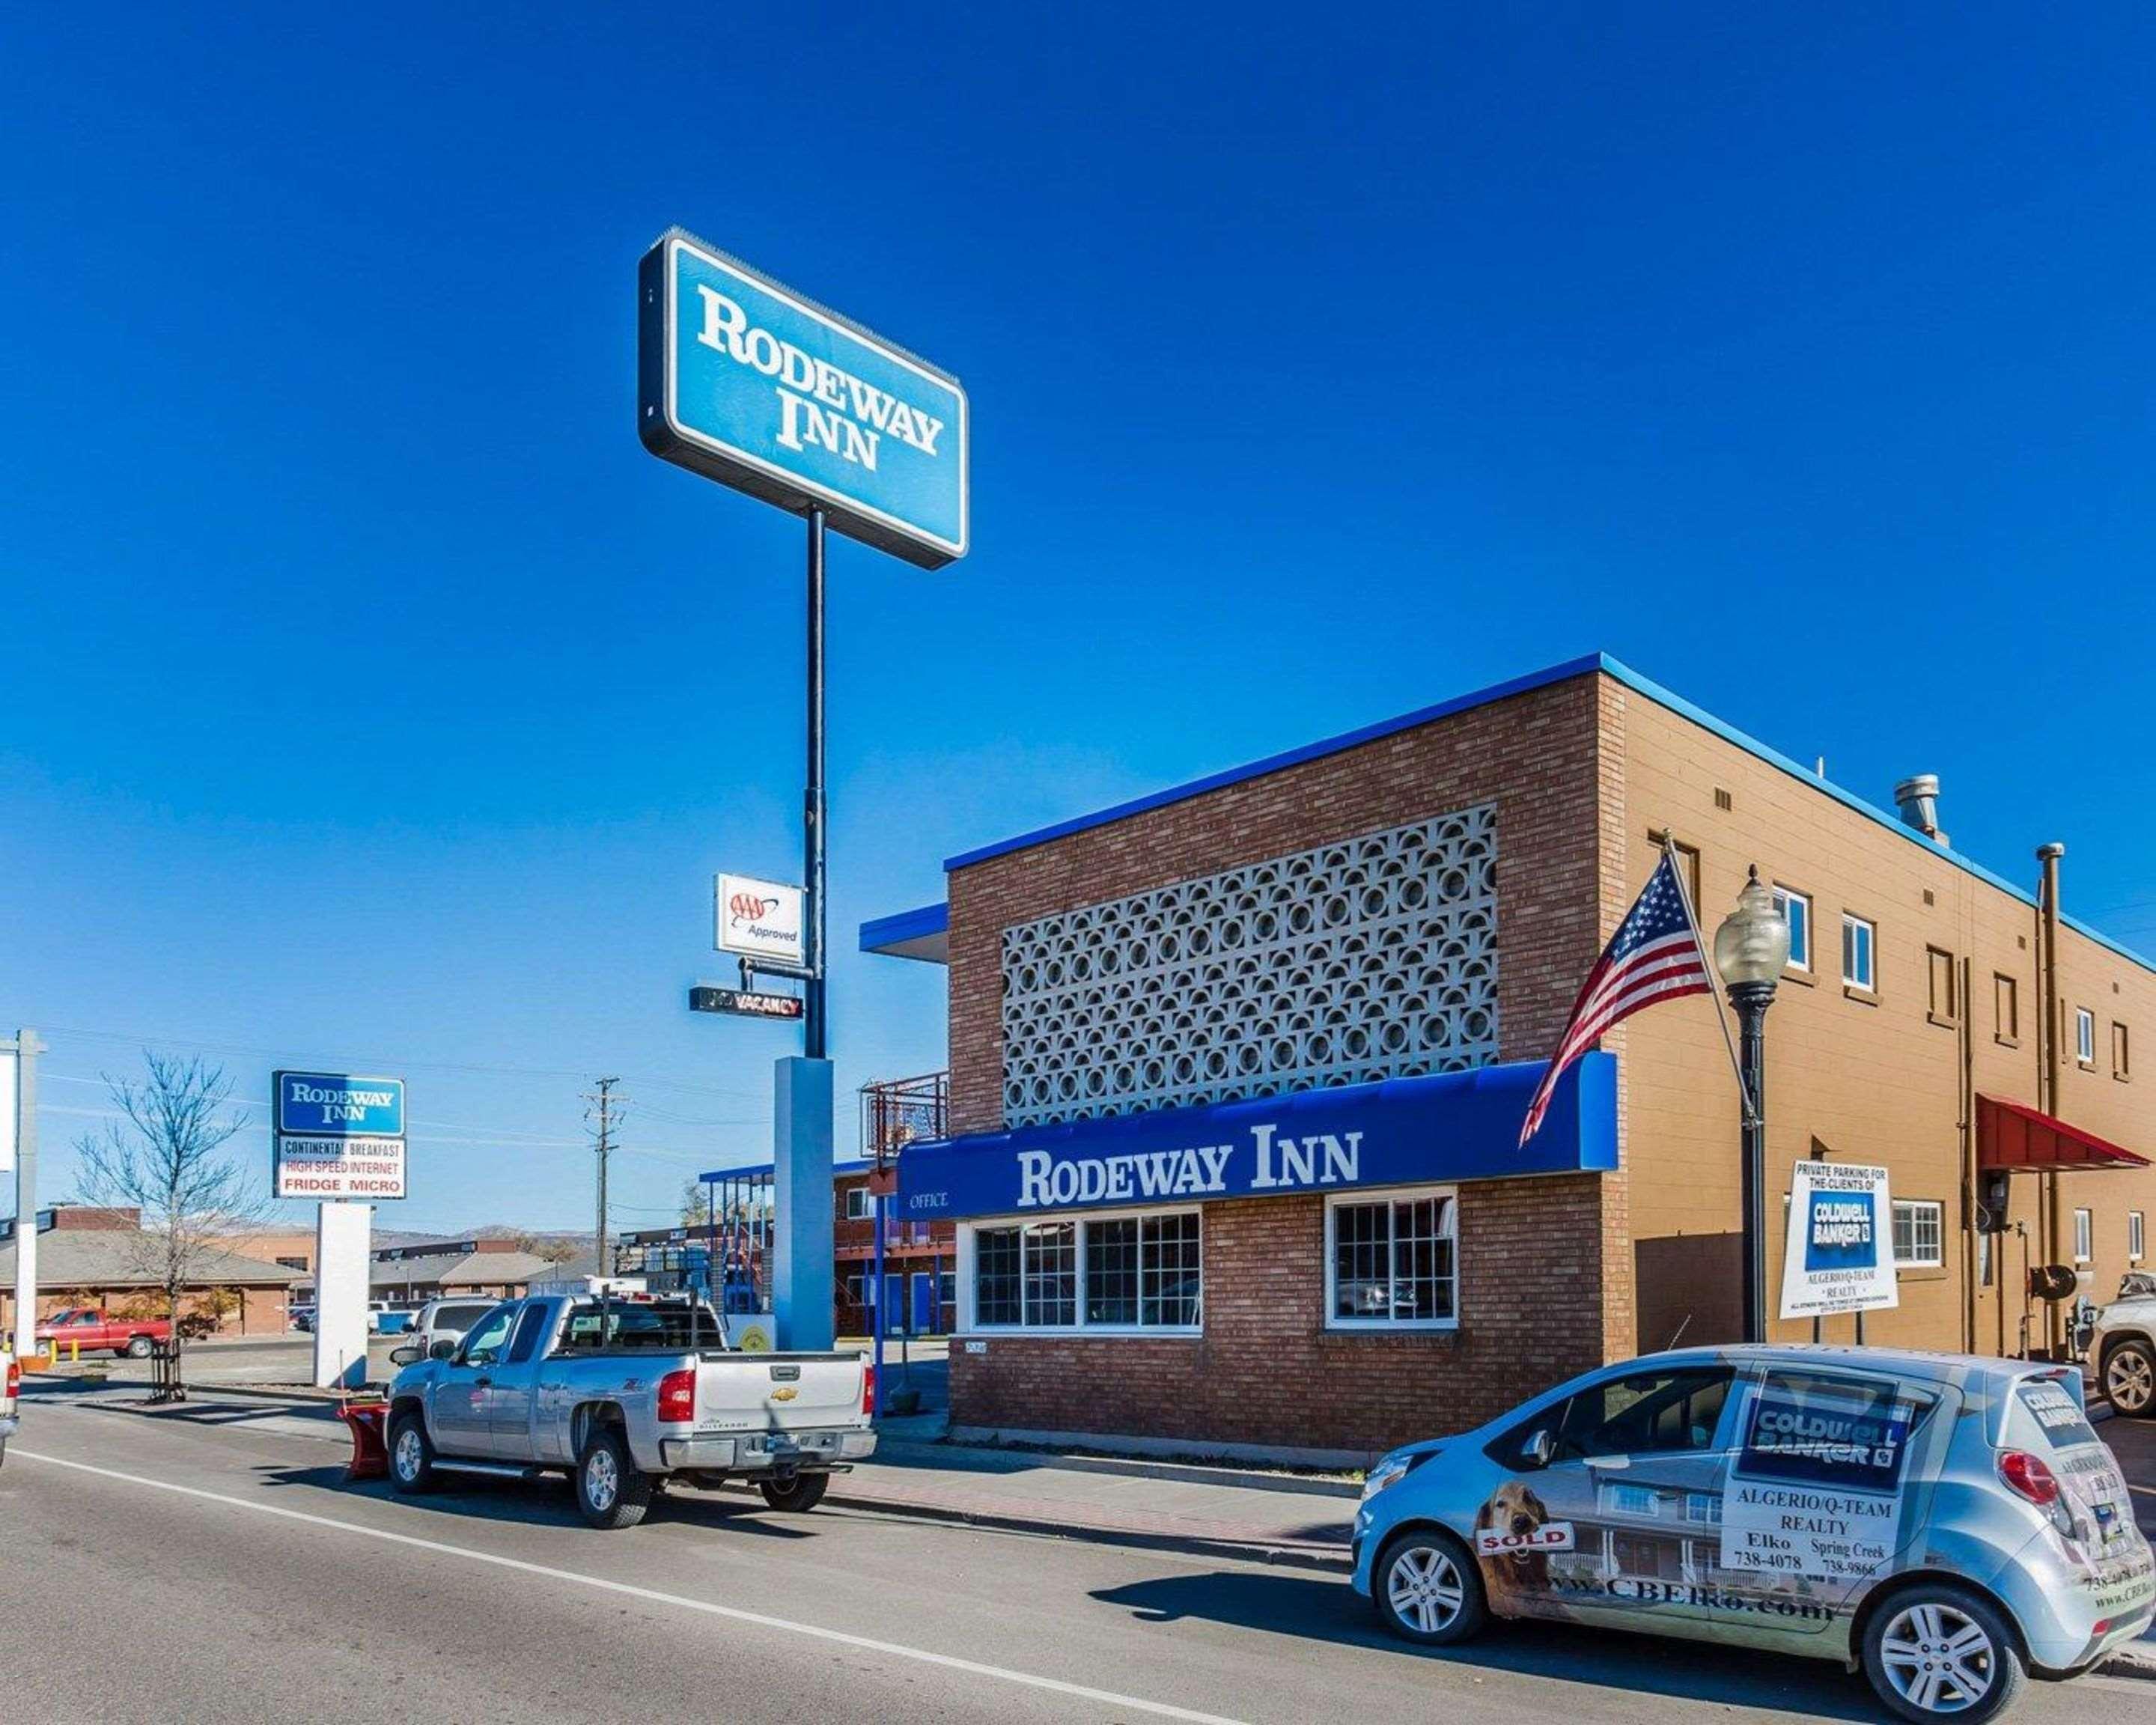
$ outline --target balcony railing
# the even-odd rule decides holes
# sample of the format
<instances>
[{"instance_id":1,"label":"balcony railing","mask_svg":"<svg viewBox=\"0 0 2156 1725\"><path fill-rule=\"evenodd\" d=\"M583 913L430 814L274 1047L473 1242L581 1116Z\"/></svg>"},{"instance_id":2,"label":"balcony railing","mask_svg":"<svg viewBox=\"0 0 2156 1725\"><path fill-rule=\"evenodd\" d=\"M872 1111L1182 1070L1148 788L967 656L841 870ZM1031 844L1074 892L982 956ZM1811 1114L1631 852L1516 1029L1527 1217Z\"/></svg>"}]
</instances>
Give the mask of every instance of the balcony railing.
<instances>
[{"instance_id":1,"label":"balcony railing","mask_svg":"<svg viewBox=\"0 0 2156 1725\"><path fill-rule=\"evenodd\" d=\"M947 1130L949 1083L947 1070L906 1078L875 1082L862 1086L860 1092L861 1155L880 1168L891 1166L906 1143L942 1137Z\"/></svg>"}]
</instances>

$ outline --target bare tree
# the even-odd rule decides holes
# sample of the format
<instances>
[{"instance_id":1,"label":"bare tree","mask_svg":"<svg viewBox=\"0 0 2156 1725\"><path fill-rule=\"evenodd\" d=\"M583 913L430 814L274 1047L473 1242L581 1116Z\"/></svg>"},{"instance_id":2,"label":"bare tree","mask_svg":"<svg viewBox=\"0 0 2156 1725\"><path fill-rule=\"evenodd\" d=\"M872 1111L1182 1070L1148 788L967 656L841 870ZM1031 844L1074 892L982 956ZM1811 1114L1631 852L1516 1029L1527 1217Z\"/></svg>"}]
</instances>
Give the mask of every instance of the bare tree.
<instances>
[{"instance_id":1,"label":"bare tree","mask_svg":"<svg viewBox=\"0 0 2156 1725\"><path fill-rule=\"evenodd\" d=\"M221 1153L224 1146L251 1122L244 1112L232 1112L233 1081L200 1058L177 1059L145 1051L147 1077L142 1081L105 1078L121 1117L79 1142L83 1189L92 1203L139 1209L141 1230L132 1236L131 1268L161 1290L175 1346L178 1343L182 1291L203 1284L207 1270L225 1250L226 1235L262 1221L268 1209L267 1193L239 1162Z\"/></svg>"},{"instance_id":2,"label":"bare tree","mask_svg":"<svg viewBox=\"0 0 2156 1725\"><path fill-rule=\"evenodd\" d=\"M693 1178L685 1179L679 1199L680 1226L691 1230L703 1226L710 1220L710 1200L705 1183Z\"/></svg>"}]
</instances>

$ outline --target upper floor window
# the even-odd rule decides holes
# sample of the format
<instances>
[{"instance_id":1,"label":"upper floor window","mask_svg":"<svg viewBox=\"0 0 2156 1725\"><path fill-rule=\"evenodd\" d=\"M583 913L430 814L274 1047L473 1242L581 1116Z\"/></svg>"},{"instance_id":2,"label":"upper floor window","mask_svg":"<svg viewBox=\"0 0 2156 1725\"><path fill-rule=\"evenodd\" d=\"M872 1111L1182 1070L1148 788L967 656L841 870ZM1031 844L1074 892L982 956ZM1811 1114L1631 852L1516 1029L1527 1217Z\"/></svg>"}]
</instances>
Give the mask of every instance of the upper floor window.
<instances>
[{"instance_id":1,"label":"upper floor window","mask_svg":"<svg viewBox=\"0 0 2156 1725\"><path fill-rule=\"evenodd\" d=\"M1789 924L1790 937L1789 968L1809 974L1812 968L1810 937L1811 917L1811 901L1809 896L1778 883L1773 889L1774 901Z\"/></svg>"},{"instance_id":2,"label":"upper floor window","mask_svg":"<svg viewBox=\"0 0 2156 1725\"><path fill-rule=\"evenodd\" d=\"M2144 1256L2145 1241L2144 1213L2138 1209L2128 1213L2128 1254L2129 1260L2138 1262Z\"/></svg>"},{"instance_id":3,"label":"upper floor window","mask_svg":"<svg viewBox=\"0 0 2156 1725\"><path fill-rule=\"evenodd\" d=\"M2075 1009L2076 1047L2077 1061L2086 1066L2092 1066L2094 1063L2095 1038L2095 1019L2092 1010L2083 1008Z\"/></svg>"},{"instance_id":4,"label":"upper floor window","mask_svg":"<svg viewBox=\"0 0 2156 1725\"><path fill-rule=\"evenodd\" d=\"M1927 958L1929 998L1928 1015L1933 1023L1951 1026L1958 1024L1958 990L1953 955L1937 947L1927 947Z\"/></svg>"},{"instance_id":5,"label":"upper floor window","mask_svg":"<svg viewBox=\"0 0 2156 1725\"><path fill-rule=\"evenodd\" d=\"M1896 1200L1892 1204L1892 1219L1894 1262L1897 1268L1935 1268L1943 1266L1943 1203L1934 1200Z\"/></svg>"},{"instance_id":6,"label":"upper floor window","mask_svg":"<svg viewBox=\"0 0 2156 1725\"><path fill-rule=\"evenodd\" d=\"M2113 1021L2111 1027L2112 1071L2115 1078L2124 1080L2129 1076L2130 1069L2128 1027L2123 1023Z\"/></svg>"},{"instance_id":7,"label":"upper floor window","mask_svg":"<svg viewBox=\"0 0 2156 1725\"><path fill-rule=\"evenodd\" d=\"M2092 1259L2092 1213L2089 1208L2076 1208L2073 1213L2073 1259L2076 1263L2087 1263Z\"/></svg>"},{"instance_id":8,"label":"upper floor window","mask_svg":"<svg viewBox=\"0 0 2156 1725\"><path fill-rule=\"evenodd\" d=\"M1869 921L1845 912L1842 922L1842 979L1846 987L1866 992L1876 992L1875 959L1875 926Z\"/></svg>"},{"instance_id":9,"label":"upper floor window","mask_svg":"<svg viewBox=\"0 0 2156 1725\"><path fill-rule=\"evenodd\" d=\"M844 1217L849 1220L872 1219L874 1215L874 1199L867 1186L862 1185L848 1188L845 1194Z\"/></svg>"},{"instance_id":10,"label":"upper floor window","mask_svg":"<svg viewBox=\"0 0 2156 1725\"><path fill-rule=\"evenodd\" d=\"M1994 973L1994 1040L2003 1045L2017 1046L2019 1040L2018 1009L2018 986L2015 978L2002 973Z\"/></svg>"}]
</instances>

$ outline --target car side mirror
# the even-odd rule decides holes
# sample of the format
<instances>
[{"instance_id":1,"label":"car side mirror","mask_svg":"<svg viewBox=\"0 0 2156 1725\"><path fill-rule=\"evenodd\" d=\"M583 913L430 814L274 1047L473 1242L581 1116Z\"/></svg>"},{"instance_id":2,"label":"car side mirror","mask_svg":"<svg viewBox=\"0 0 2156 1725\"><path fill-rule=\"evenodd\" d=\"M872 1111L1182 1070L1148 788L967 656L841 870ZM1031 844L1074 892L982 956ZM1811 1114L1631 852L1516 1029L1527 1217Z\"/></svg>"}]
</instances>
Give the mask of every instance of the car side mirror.
<instances>
[{"instance_id":1,"label":"car side mirror","mask_svg":"<svg viewBox=\"0 0 2156 1725\"><path fill-rule=\"evenodd\" d=\"M404 1345L393 1349L388 1357L393 1363L401 1366L406 1366L418 1362L421 1357L419 1350L414 1346Z\"/></svg>"},{"instance_id":2,"label":"car side mirror","mask_svg":"<svg viewBox=\"0 0 2156 1725\"><path fill-rule=\"evenodd\" d=\"M1520 1458L1523 1466L1535 1469L1545 1468L1551 1465L1556 1452L1555 1437L1548 1428L1542 1428L1534 1432L1522 1446Z\"/></svg>"},{"instance_id":3,"label":"car side mirror","mask_svg":"<svg viewBox=\"0 0 2156 1725\"><path fill-rule=\"evenodd\" d=\"M459 1344L454 1338L441 1337L434 1340L429 1346L428 1352L429 1358L435 1360L449 1360L455 1357Z\"/></svg>"}]
</instances>

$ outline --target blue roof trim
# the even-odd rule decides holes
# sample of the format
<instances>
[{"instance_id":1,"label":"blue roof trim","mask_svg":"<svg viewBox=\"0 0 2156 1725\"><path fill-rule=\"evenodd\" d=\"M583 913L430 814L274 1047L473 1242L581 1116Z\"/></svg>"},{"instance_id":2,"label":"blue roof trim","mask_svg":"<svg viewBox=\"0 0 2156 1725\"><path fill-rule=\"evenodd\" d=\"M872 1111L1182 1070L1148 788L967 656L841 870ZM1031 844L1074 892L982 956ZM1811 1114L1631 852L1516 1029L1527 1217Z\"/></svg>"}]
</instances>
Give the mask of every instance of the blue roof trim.
<instances>
[{"instance_id":1,"label":"blue roof trim","mask_svg":"<svg viewBox=\"0 0 2156 1725\"><path fill-rule=\"evenodd\" d=\"M707 1171L695 1177L699 1183L714 1183L729 1178L742 1178L774 1175L774 1164L769 1162L717 1170ZM834 1176L844 1176L870 1171L873 1164L867 1158L834 1161L833 1170Z\"/></svg>"},{"instance_id":2,"label":"blue roof trim","mask_svg":"<svg viewBox=\"0 0 2156 1725\"><path fill-rule=\"evenodd\" d=\"M1678 715L2025 905L2035 906L2034 893L1914 830L1892 814L1857 797L1604 653L1593 653L1426 707L950 857L943 864L947 873L1326 757L1474 709L1599 670L1630 690ZM2142 969L2156 973L2156 963L2071 916L2061 916L2062 924Z\"/></svg>"},{"instance_id":3,"label":"blue roof trim","mask_svg":"<svg viewBox=\"0 0 2156 1725\"><path fill-rule=\"evenodd\" d=\"M939 902L862 922L860 927L860 949L865 952L880 952L890 947L947 932L949 915L947 903Z\"/></svg>"},{"instance_id":4,"label":"blue roof trim","mask_svg":"<svg viewBox=\"0 0 2156 1725\"><path fill-rule=\"evenodd\" d=\"M2034 909L2038 905L2035 894L1911 828L1898 818L1845 790L1619 661L1601 655L1601 668L1620 683L1801 782L1965 872ZM2062 914L2061 923L2143 969L2156 971L2156 963L2081 921Z\"/></svg>"},{"instance_id":5,"label":"blue roof trim","mask_svg":"<svg viewBox=\"0 0 2156 1725\"><path fill-rule=\"evenodd\" d=\"M1384 721L964 853L947 859L943 867L948 872L1310 762L1513 696L1528 692L1603 668L1604 656L1593 654L1389 720Z\"/></svg>"}]
</instances>

